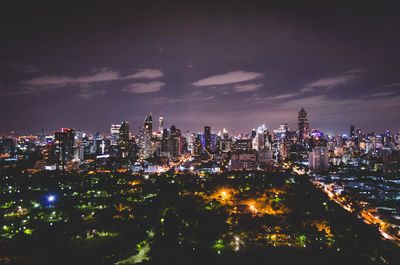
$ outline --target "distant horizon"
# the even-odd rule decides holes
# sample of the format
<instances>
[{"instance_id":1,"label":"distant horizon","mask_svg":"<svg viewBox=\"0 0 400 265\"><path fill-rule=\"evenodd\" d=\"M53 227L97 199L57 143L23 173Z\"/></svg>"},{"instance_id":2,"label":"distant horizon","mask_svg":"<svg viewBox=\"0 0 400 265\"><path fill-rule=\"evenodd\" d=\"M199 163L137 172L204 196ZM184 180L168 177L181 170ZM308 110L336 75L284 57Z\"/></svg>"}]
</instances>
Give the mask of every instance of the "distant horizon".
<instances>
[{"instance_id":1,"label":"distant horizon","mask_svg":"<svg viewBox=\"0 0 400 265\"><path fill-rule=\"evenodd\" d=\"M169 129L173 125L174 125L184 133L188 131L191 133L202 133L204 130L204 126L210 126L212 133L222 132L225 128L230 135L250 134L253 129L257 129L261 125L265 124L269 132L279 128L281 124L287 123L292 131L297 131L297 120L294 122L287 122L285 121L280 123L275 126L268 126L268 123L260 123L256 126L250 127L246 130L233 129L228 127L218 126L214 126L208 123L206 123L196 129L188 129L178 126L179 123L170 122L167 116L163 112L164 122L164 128ZM125 121L110 123L107 128L103 129L104 130L88 129L83 127L67 126L61 126L57 128L47 129L49 128L43 128L37 129L37 132L32 132L32 130L26 130L27 132L11 129L6 132L4 131L0 131L1 134L10 134L11 131L16 131L22 136L35 136L39 134L41 129L44 129L47 136L63 128L70 128L75 130L80 130L86 133L92 134L99 133L104 133L109 136L110 132L110 128L112 124L120 124ZM325 130L324 128L312 126L312 121L308 115L308 117L310 124L310 130L317 129L328 135L335 136L349 133L351 125L355 125L355 129L361 129L365 134L372 133L381 134L388 130L393 134L400 132L400 128L375 130L376 131L371 131L359 126L355 123L350 123L347 128L346 128L341 131L337 130L332 134L332 130ZM140 129L143 125L143 121L134 123L128 120L124 120L130 123L130 132L137 134L139 133ZM153 119L153 131L158 131L158 120L159 114L155 115L152 115ZM143 120L146 115L145 113L143 116ZM297 112L295 116L297 119Z\"/></svg>"}]
</instances>

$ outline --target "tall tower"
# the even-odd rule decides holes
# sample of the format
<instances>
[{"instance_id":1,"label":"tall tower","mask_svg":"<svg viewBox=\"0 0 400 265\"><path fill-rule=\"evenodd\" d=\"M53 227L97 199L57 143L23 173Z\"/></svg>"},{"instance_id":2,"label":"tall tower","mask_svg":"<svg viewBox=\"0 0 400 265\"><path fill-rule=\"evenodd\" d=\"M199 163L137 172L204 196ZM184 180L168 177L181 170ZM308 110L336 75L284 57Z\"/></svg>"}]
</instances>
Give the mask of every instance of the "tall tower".
<instances>
[{"instance_id":1,"label":"tall tower","mask_svg":"<svg viewBox=\"0 0 400 265\"><path fill-rule=\"evenodd\" d=\"M40 131L39 140L40 138L40 143L43 145L47 144L46 143L46 134L45 129L41 129Z\"/></svg>"},{"instance_id":2,"label":"tall tower","mask_svg":"<svg viewBox=\"0 0 400 265\"><path fill-rule=\"evenodd\" d=\"M122 122L120 126L119 131L118 143L122 158L124 158L128 156L129 140L129 130L130 130L128 122Z\"/></svg>"},{"instance_id":3,"label":"tall tower","mask_svg":"<svg viewBox=\"0 0 400 265\"><path fill-rule=\"evenodd\" d=\"M123 142L128 142L129 138L129 130L130 130L129 126L129 122L122 122L120 126L119 127L119 140Z\"/></svg>"},{"instance_id":4,"label":"tall tower","mask_svg":"<svg viewBox=\"0 0 400 265\"><path fill-rule=\"evenodd\" d=\"M307 142L309 138L310 129L309 128L309 123L307 113L302 107L298 114L298 124L299 136L299 140L303 143Z\"/></svg>"},{"instance_id":5,"label":"tall tower","mask_svg":"<svg viewBox=\"0 0 400 265\"><path fill-rule=\"evenodd\" d=\"M110 129L111 139L111 143L112 145L116 145L118 142L119 137L120 133L121 124L112 124Z\"/></svg>"},{"instance_id":6,"label":"tall tower","mask_svg":"<svg viewBox=\"0 0 400 265\"><path fill-rule=\"evenodd\" d=\"M55 132L55 143L58 160L62 166L62 170L64 170L65 165L67 161L69 161L73 158L74 138L74 129L63 128L59 131Z\"/></svg>"},{"instance_id":7,"label":"tall tower","mask_svg":"<svg viewBox=\"0 0 400 265\"><path fill-rule=\"evenodd\" d=\"M152 152L152 147L151 143L152 137L152 113L149 113L146 117L144 121L143 131L142 150L142 157L144 158L148 158L151 156Z\"/></svg>"},{"instance_id":8,"label":"tall tower","mask_svg":"<svg viewBox=\"0 0 400 265\"><path fill-rule=\"evenodd\" d=\"M353 140L355 136L355 129L354 125L351 125L350 128L350 135L349 135Z\"/></svg>"},{"instance_id":9,"label":"tall tower","mask_svg":"<svg viewBox=\"0 0 400 265\"><path fill-rule=\"evenodd\" d=\"M209 153L211 153L212 149L211 151L211 133L210 126L205 126L204 129L204 140L205 146L204 144L205 150Z\"/></svg>"},{"instance_id":10,"label":"tall tower","mask_svg":"<svg viewBox=\"0 0 400 265\"><path fill-rule=\"evenodd\" d=\"M152 132L152 113L149 113L146 117L144 121L144 128L145 134L149 134L151 138Z\"/></svg>"},{"instance_id":11,"label":"tall tower","mask_svg":"<svg viewBox=\"0 0 400 265\"><path fill-rule=\"evenodd\" d=\"M163 116L162 112L160 112L159 121L159 126L158 130L161 134L162 133L164 128L163 121Z\"/></svg>"}]
</instances>

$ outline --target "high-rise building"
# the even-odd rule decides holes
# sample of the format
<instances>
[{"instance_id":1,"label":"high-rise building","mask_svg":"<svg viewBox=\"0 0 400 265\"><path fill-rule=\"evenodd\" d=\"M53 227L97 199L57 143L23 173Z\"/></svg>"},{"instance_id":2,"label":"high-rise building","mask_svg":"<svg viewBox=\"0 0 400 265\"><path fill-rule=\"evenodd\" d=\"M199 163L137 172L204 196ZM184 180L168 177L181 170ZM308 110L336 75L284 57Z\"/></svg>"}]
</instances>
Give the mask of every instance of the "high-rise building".
<instances>
[{"instance_id":1,"label":"high-rise building","mask_svg":"<svg viewBox=\"0 0 400 265\"><path fill-rule=\"evenodd\" d=\"M259 165L264 165L272 161L273 159L273 154L272 150L265 149L261 149L257 151L258 156L257 158Z\"/></svg>"},{"instance_id":2,"label":"high-rise building","mask_svg":"<svg viewBox=\"0 0 400 265\"><path fill-rule=\"evenodd\" d=\"M159 133L162 133L164 128L163 118L164 119L162 112L161 114L160 112L159 121L159 127L158 129Z\"/></svg>"},{"instance_id":3,"label":"high-rise building","mask_svg":"<svg viewBox=\"0 0 400 265\"><path fill-rule=\"evenodd\" d=\"M127 142L129 141L130 127L129 122L125 121L127 122L122 122L119 129L119 141L122 142Z\"/></svg>"},{"instance_id":4,"label":"high-rise building","mask_svg":"<svg viewBox=\"0 0 400 265\"><path fill-rule=\"evenodd\" d=\"M210 153L212 152L211 147L211 131L210 126L205 126L204 129L204 148L206 153Z\"/></svg>"},{"instance_id":5,"label":"high-rise building","mask_svg":"<svg viewBox=\"0 0 400 265\"><path fill-rule=\"evenodd\" d=\"M62 169L64 169L66 162L72 160L73 158L74 152L74 129L63 128L59 131L55 132L55 149L57 161L59 162L62 167Z\"/></svg>"},{"instance_id":6,"label":"high-rise building","mask_svg":"<svg viewBox=\"0 0 400 265\"><path fill-rule=\"evenodd\" d=\"M145 133L150 134L151 137L152 131L152 113L149 113L146 117L144 121L144 129Z\"/></svg>"},{"instance_id":7,"label":"high-rise building","mask_svg":"<svg viewBox=\"0 0 400 265\"><path fill-rule=\"evenodd\" d=\"M126 121L121 123L119 131L119 137L118 142L119 148L121 155L122 158L128 157L129 147L130 129L129 122Z\"/></svg>"},{"instance_id":8,"label":"high-rise building","mask_svg":"<svg viewBox=\"0 0 400 265\"><path fill-rule=\"evenodd\" d=\"M140 146L141 148L140 152L141 154L141 158L145 159L150 157L152 154L152 149L153 151L152 144L152 137L153 133L152 128L152 115L150 112L145 118L143 126L143 127Z\"/></svg>"},{"instance_id":9,"label":"high-rise building","mask_svg":"<svg viewBox=\"0 0 400 265\"><path fill-rule=\"evenodd\" d=\"M170 129L169 137L167 145L167 150L169 154L172 157L176 157L183 153L182 139L180 130L175 127L175 125L172 125Z\"/></svg>"},{"instance_id":10,"label":"high-rise building","mask_svg":"<svg viewBox=\"0 0 400 265\"><path fill-rule=\"evenodd\" d=\"M254 139L256 137L257 133L256 129L253 129L251 133L251 139Z\"/></svg>"},{"instance_id":11,"label":"high-rise building","mask_svg":"<svg viewBox=\"0 0 400 265\"><path fill-rule=\"evenodd\" d=\"M85 136L86 138L86 135L83 131L78 129L79 130L75 130L75 141L82 141Z\"/></svg>"},{"instance_id":12,"label":"high-rise building","mask_svg":"<svg viewBox=\"0 0 400 265\"><path fill-rule=\"evenodd\" d=\"M309 123L307 113L303 108L299 111L298 116L298 122L299 138L300 142L304 144L305 143L308 141L309 137L310 130L309 127Z\"/></svg>"},{"instance_id":13,"label":"high-rise building","mask_svg":"<svg viewBox=\"0 0 400 265\"><path fill-rule=\"evenodd\" d=\"M251 152L252 148L252 139L239 139L234 142L232 151L235 152L241 152L246 153Z\"/></svg>"},{"instance_id":14,"label":"high-rise building","mask_svg":"<svg viewBox=\"0 0 400 265\"><path fill-rule=\"evenodd\" d=\"M102 134L98 132L94 134L93 141L93 145L95 150L95 154L98 155L103 155L105 152L105 142Z\"/></svg>"},{"instance_id":15,"label":"high-rise building","mask_svg":"<svg viewBox=\"0 0 400 265\"><path fill-rule=\"evenodd\" d=\"M355 127L356 126L352 125L350 127L350 135L351 139L354 139L355 135Z\"/></svg>"},{"instance_id":16,"label":"high-rise building","mask_svg":"<svg viewBox=\"0 0 400 265\"><path fill-rule=\"evenodd\" d=\"M193 152L192 152L194 156L201 156L202 154L202 145L200 136L198 135L195 140L193 146Z\"/></svg>"},{"instance_id":17,"label":"high-rise building","mask_svg":"<svg viewBox=\"0 0 400 265\"><path fill-rule=\"evenodd\" d=\"M260 149L264 149L269 142L268 135L267 126L266 128L265 124L262 124L262 125L258 127L256 131L256 135L253 137L252 138L252 149L257 151Z\"/></svg>"},{"instance_id":18,"label":"high-rise building","mask_svg":"<svg viewBox=\"0 0 400 265\"><path fill-rule=\"evenodd\" d=\"M229 139L222 138L220 139L218 139L217 148L218 152L221 153L227 153L231 151L232 149L232 140L228 138Z\"/></svg>"},{"instance_id":19,"label":"high-rise building","mask_svg":"<svg viewBox=\"0 0 400 265\"><path fill-rule=\"evenodd\" d=\"M231 163L230 169L233 170L253 170L257 169L257 155L254 151L253 153L232 153L231 155L231 159L230 163Z\"/></svg>"},{"instance_id":20,"label":"high-rise building","mask_svg":"<svg viewBox=\"0 0 400 265\"><path fill-rule=\"evenodd\" d=\"M79 161L83 161L84 159L84 146L82 141L77 140L76 142L75 140L74 151L74 160Z\"/></svg>"},{"instance_id":21,"label":"high-rise building","mask_svg":"<svg viewBox=\"0 0 400 265\"><path fill-rule=\"evenodd\" d=\"M112 124L110 129L111 139L111 145L117 145L119 139L120 133L121 124Z\"/></svg>"},{"instance_id":22,"label":"high-rise building","mask_svg":"<svg viewBox=\"0 0 400 265\"><path fill-rule=\"evenodd\" d=\"M327 147L315 147L309 155L308 157L309 165L309 169L313 171L317 171L326 170L329 168L329 152Z\"/></svg>"},{"instance_id":23,"label":"high-rise building","mask_svg":"<svg viewBox=\"0 0 400 265\"><path fill-rule=\"evenodd\" d=\"M41 129L40 132L39 139L41 144L44 145L46 144L46 136L45 129Z\"/></svg>"}]
</instances>

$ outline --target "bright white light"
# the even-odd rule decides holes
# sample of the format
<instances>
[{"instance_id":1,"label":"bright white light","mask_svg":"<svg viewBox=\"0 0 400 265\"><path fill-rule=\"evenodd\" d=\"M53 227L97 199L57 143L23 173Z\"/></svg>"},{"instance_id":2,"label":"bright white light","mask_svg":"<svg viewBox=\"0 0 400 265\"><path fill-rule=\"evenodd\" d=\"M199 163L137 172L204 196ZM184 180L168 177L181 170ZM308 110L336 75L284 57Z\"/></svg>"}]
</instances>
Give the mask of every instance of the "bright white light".
<instances>
[{"instance_id":1,"label":"bright white light","mask_svg":"<svg viewBox=\"0 0 400 265\"><path fill-rule=\"evenodd\" d=\"M55 200L55 196L53 195L49 195L47 198L48 202L54 202Z\"/></svg>"}]
</instances>

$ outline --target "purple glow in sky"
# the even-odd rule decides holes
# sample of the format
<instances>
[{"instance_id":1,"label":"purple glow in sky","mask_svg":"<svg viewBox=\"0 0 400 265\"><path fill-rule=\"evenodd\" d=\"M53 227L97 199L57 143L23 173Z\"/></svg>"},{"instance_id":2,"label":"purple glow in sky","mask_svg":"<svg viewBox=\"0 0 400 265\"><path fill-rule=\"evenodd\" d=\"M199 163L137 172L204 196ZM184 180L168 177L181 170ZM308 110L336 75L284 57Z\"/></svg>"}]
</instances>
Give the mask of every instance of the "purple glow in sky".
<instances>
[{"instance_id":1,"label":"purple glow in sky","mask_svg":"<svg viewBox=\"0 0 400 265\"><path fill-rule=\"evenodd\" d=\"M207 2L142 1L116 2L88 1L84 3L29 1L1 1L0 6L1 40L0 45L0 132L15 130L25 133L37 134L42 127L50 131L63 127L79 128L90 131L108 132L110 124L128 120L135 131L141 125L147 112L151 112L156 116L162 110L167 127L174 124L183 130L200 131L207 123L214 131L226 128L232 132L247 132L261 124L266 124L268 128L277 128L282 121L296 127L297 112L303 106L308 112L312 128L320 128L329 133L347 133L350 123L369 131L398 130L400 126L400 58L399 9L388 1L354 1L322 3L318 1L307 1L296 4L291 1L236 2L230 1Z\"/></svg>"}]
</instances>

